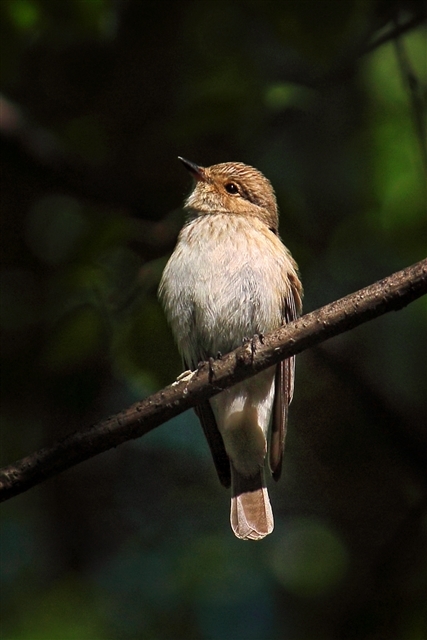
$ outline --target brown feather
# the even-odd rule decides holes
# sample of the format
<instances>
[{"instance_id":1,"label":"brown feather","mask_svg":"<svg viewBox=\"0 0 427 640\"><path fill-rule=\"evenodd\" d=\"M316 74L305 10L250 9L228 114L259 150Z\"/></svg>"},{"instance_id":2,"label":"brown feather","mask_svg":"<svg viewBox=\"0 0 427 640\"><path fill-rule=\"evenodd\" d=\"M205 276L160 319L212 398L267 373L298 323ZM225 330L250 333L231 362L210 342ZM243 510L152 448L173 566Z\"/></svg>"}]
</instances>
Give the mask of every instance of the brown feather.
<instances>
[{"instance_id":1,"label":"brown feather","mask_svg":"<svg viewBox=\"0 0 427 640\"><path fill-rule=\"evenodd\" d=\"M275 378L275 390L269 446L269 463L271 472L274 479L278 481L281 475L282 463L287 429L288 413L288 408L293 396L295 364L295 357L291 357L281 362L277 365ZM284 301L283 318L285 323L291 322L297 318L301 305L301 297L300 299L301 288L298 280L295 284L291 279L291 292Z\"/></svg>"},{"instance_id":2,"label":"brown feather","mask_svg":"<svg viewBox=\"0 0 427 640\"><path fill-rule=\"evenodd\" d=\"M222 437L218 429L214 415L209 400L194 407L196 413L201 423L204 433L209 445L218 476L222 485L227 488L231 485L230 464L224 445Z\"/></svg>"},{"instance_id":3,"label":"brown feather","mask_svg":"<svg viewBox=\"0 0 427 640\"><path fill-rule=\"evenodd\" d=\"M286 360L277 364L275 379L275 390L269 448L269 463L271 472L273 477L276 481L280 478L286 433L287 429L287 420L288 406L286 390L287 386L286 381Z\"/></svg>"},{"instance_id":4,"label":"brown feather","mask_svg":"<svg viewBox=\"0 0 427 640\"><path fill-rule=\"evenodd\" d=\"M259 540L271 533L274 527L274 520L265 482L264 471L261 467L258 473L252 477L247 477L240 475L231 463L232 490L230 519L232 530L238 538L248 540Z\"/></svg>"}]
</instances>

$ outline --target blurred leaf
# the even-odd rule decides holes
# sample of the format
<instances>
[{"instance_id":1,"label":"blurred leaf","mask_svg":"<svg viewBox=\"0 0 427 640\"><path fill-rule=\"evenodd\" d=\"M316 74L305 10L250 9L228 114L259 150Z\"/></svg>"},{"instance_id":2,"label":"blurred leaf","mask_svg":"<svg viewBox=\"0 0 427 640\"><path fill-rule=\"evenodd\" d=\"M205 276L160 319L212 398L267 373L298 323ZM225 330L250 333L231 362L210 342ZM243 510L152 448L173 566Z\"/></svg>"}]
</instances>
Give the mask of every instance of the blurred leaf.
<instances>
[{"instance_id":1,"label":"blurred leaf","mask_svg":"<svg viewBox=\"0 0 427 640\"><path fill-rule=\"evenodd\" d=\"M31 604L27 603L21 608L19 623L16 630L8 633L7 637L11 640L103 640L110 637L105 632L97 610L97 604L95 594L89 591L87 585L81 583L71 575L55 584L51 590L43 591Z\"/></svg>"},{"instance_id":2,"label":"blurred leaf","mask_svg":"<svg viewBox=\"0 0 427 640\"><path fill-rule=\"evenodd\" d=\"M348 553L341 541L325 524L312 518L297 518L288 522L270 557L271 567L279 581L292 593L306 597L313 597L323 595L337 589L343 579L348 566Z\"/></svg>"},{"instance_id":3,"label":"blurred leaf","mask_svg":"<svg viewBox=\"0 0 427 640\"><path fill-rule=\"evenodd\" d=\"M34 28L37 24L39 20L40 10L38 2L34 0L6 0L8 6L9 14L13 23L20 29L26 30Z\"/></svg>"}]
</instances>

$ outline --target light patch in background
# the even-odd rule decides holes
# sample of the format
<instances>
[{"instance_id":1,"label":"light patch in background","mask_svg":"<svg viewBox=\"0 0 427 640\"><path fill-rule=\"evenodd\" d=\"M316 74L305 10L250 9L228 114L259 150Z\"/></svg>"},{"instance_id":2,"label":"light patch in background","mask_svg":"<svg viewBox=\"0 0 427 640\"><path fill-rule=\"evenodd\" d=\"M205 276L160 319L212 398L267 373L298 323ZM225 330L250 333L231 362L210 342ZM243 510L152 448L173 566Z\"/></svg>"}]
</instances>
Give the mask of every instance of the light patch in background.
<instances>
[{"instance_id":1,"label":"light patch in background","mask_svg":"<svg viewBox=\"0 0 427 640\"><path fill-rule=\"evenodd\" d=\"M297 107L303 109L309 106L315 95L314 91L310 88L302 87L293 83L275 83L267 87L264 96L264 101L267 107L273 111L280 111L292 107Z\"/></svg>"},{"instance_id":2,"label":"light patch in background","mask_svg":"<svg viewBox=\"0 0 427 640\"><path fill-rule=\"evenodd\" d=\"M18 29L23 31L32 29L36 27L40 18L40 11L38 5L30 0L15 0L14 2L8 1L8 11L10 19L12 22Z\"/></svg>"},{"instance_id":3,"label":"light patch in background","mask_svg":"<svg viewBox=\"0 0 427 640\"><path fill-rule=\"evenodd\" d=\"M344 576L348 566L348 554L343 544L335 533L321 521L313 518L296 518L288 521L282 533L277 536L277 542L270 555L269 562L275 576L286 589L298 596L313 597L325 595L337 588Z\"/></svg>"}]
</instances>

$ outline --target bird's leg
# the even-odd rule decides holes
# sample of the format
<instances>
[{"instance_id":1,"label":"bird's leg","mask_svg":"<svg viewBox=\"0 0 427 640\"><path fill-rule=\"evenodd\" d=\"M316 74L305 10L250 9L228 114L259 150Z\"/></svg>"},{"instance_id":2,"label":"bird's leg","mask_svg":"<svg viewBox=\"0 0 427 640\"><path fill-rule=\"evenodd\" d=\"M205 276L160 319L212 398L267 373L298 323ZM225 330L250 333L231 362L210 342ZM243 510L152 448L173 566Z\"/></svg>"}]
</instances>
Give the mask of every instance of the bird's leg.
<instances>
[{"instance_id":1,"label":"bird's leg","mask_svg":"<svg viewBox=\"0 0 427 640\"><path fill-rule=\"evenodd\" d=\"M215 359L213 357L209 357L208 364L209 362L209 383L212 383L212 381L214 377L213 364Z\"/></svg>"},{"instance_id":2,"label":"bird's leg","mask_svg":"<svg viewBox=\"0 0 427 640\"><path fill-rule=\"evenodd\" d=\"M257 345L258 343L263 344L264 342L264 335L261 333L257 334L256 333L250 341L251 354L252 364L254 359L257 349Z\"/></svg>"}]
</instances>

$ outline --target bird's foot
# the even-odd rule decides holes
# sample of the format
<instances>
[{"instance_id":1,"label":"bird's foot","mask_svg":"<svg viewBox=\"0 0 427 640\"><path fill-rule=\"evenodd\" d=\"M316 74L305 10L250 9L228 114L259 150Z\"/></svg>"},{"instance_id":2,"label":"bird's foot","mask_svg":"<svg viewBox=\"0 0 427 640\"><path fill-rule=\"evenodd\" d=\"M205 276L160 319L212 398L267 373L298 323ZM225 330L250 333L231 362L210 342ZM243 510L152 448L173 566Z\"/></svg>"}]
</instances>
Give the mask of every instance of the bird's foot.
<instances>
[{"instance_id":1,"label":"bird's foot","mask_svg":"<svg viewBox=\"0 0 427 640\"><path fill-rule=\"evenodd\" d=\"M265 336L261 333L258 334L255 334L252 338L244 337L242 340L242 346L246 346L250 350L252 363L257 350L257 343L264 344Z\"/></svg>"},{"instance_id":2,"label":"bird's foot","mask_svg":"<svg viewBox=\"0 0 427 640\"><path fill-rule=\"evenodd\" d=\"M181 382L189 382L197 373L197 369L196 371L186 370L180 374L172 384L172 386L179 384Z\"/></svg>"}]
</instances>

